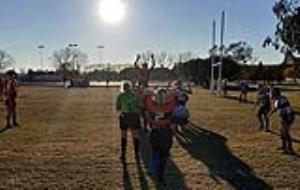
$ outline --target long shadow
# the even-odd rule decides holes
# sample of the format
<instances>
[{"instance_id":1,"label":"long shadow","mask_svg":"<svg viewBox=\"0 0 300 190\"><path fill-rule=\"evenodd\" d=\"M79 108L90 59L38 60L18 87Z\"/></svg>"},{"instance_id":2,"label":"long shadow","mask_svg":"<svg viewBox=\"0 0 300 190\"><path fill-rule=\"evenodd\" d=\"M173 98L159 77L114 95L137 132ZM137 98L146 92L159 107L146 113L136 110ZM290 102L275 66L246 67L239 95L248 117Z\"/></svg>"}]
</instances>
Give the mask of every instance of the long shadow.
<instances>
[{"instance_id":1,"label":"long shadow","mask_svg":"<svg viewBox=\"0 0 300 190\"><path fill-rule=\"evenodd\" d=\"M300 112L298 111L294 111L295 114L299 116L300 116Z\"/></svg>"},{"instance_id":2,"label":"long shadow","mask_svg":"<svg viewBox=\"0 0 300 190\"><path fill-rule=\"evenodd\" d=\"M300 144L300 139L296 138L293 138L292 136L292 140L295 144L296 143ZM272 130L269 132L272 134L280 137L280 133Z\"/></svg>"},{"instance_id":3,"label":"long shadow","mask_svg":"<svg viewBox=\"0 0 300 190\"><path fill-rule=\"evenodd\" d=\"M130 178L130 177L127 166L126 164L123 164L123 178L124 186L124 190L131 190L133 189L132 184Z\"/></svg>"},{"instance_id":4,"label":"long shadow","mask_svg":"<svg viewBox=\"0 0 300 190\"><path fill-rule=\"evenodd\" d=\"M156 183L156 179L154 174L150 166L150 151L151 149L149 143L149 134L143 131L141 131L141 136L142 142L141 140L142 158L147 173L154 182L156 190L157 189L188 189L186 185L184 180L184 176L178 167L175 163L170 157L168 161L165 176L165 186L162 186ZM141 183L141 189L148 189L148 186L142 186L142 185L146 185L140 180ZM140 174L140 178L142 179L144 177ZM141 174L143 175L145 175L145 174Z\"/></svg>"},{"instance_id":5,"label":"long shadow","mask_svg":"<svg viewBox=\"0 0 300 190\"><path fill-rule=\"evenodd\" d=\"M264 189L272 189L268 184L261 179L257 177L253 171L248 165L231 153L229 149L226 144L227 139L225 137L211 131L202 128L194 124L190 124L188 128L183 135L185 139L177 138L177 139L181 146L185 149L196 159L204 163L209 169L210 173L210 177L217 181L221 178L227 182L235 189L251 190L253 189L257 190Z\"/></svg>"},{"instance_id":6,"label":"long shadow","mask_svg":"<svg viewBox=\"0 0 300 190\"><path fill-rule=\"evenodd\" d=\"M148 190L149 189L147 180L144 172L140 163L138 163L137 166L139 178L140 185L140 189L144 190Z\"/></svg>"},{"instance_id":7,"label":"long shadow","mask_svg":"<svg viewBox=\"0 0 300 190\"><path fill-rule=\"evenodd\" d=\"M3 133L12 128L4 127L6 128L2 128L0 131L0 133Z\"/></svg>"}]
</instances>

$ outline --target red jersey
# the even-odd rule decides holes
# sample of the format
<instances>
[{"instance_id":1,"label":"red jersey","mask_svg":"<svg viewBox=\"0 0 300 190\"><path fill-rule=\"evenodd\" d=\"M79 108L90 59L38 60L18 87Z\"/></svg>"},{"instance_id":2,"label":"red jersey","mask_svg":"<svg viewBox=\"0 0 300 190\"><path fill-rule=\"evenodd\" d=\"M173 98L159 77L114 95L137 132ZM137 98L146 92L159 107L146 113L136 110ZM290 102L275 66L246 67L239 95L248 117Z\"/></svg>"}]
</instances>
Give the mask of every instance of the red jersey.
<instances>
[{"instance_id":1,"label":"red jersey","mask_svg":"<svg viewBox=\"0 0 300 190\"><path fill-rule=\"evenodd\" d=\"M5 86L4 92L6 96L7 99L11 100L16 99L17 95L17 82L14 80L7 80Z\"/></svg>"},{"instance_id":2,"label":"red jersey","mask_svg":"<svg viewBox=\"0 0 300 190\"><path fill-rule=\"evenodd\" d=\"M172 123L171 117L171 113L176 105L176 98L172 96L166 101L162 104L158 104L157 102L153 100L151 96L148 96L146 100L146 104L147 110L148 110L152 113L152 117L150 118L150 122L151 126L158 127L170 127L170 126Z\"/></svg>"}]
</instances>

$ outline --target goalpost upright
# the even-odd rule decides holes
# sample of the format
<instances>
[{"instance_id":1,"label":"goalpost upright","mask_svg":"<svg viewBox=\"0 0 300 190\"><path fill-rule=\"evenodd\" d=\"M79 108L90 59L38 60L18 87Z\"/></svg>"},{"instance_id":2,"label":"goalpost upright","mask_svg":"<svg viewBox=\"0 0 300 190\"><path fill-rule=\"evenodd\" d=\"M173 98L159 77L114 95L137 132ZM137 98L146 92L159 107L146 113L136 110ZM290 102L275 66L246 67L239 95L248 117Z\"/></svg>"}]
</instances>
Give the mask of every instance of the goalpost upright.
<instances>
[{"instance_id":1,"label":"goalpost upright","mask_svg":"<svg viewBox=\"0 0 300 190\"><path fill-rule=\"evenodd\" d=\"M216 23L215 19L213 22L212 41L212 46L213 46L210 52L211 58L211 71L210 90L211 94L215 94L215 90L217 90L217 95L220 96L221 96L222 92L223 64L224 52L224 44L225 24L225 11L222 12L221 21L220 40L219 55L219 59L217 64L216 61L216 56L218 48L218 47L216 44ZM218 71L218 75L217 80L216 82L215 79L214 73L216 67ZM215 84L217 85L217 89L215 89Z\"/></svg>"}]
</instances>

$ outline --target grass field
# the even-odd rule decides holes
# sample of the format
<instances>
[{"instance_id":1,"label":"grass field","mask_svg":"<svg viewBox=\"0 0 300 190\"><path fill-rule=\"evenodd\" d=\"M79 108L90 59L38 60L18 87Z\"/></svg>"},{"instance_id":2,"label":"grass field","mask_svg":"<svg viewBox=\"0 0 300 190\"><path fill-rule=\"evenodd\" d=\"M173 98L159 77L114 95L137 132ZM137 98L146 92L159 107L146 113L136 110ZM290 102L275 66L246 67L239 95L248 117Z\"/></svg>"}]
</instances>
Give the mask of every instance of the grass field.
<instances>
[{"instance_id":1,"label":"grass field","mask_svg":"<svg viewBox=\"0 0 300 190\"><path fill-rule=\"evenodd\" d=\"M132 143L129 143L128 167L124 169L119 161L119 134L117 117L113 108L117 89L92 88L88 89L71 89L22 87L20 90L19 107L21 127L0 131L0 189L46 189L156 189L147 166L146 145L147 134L143 134L144 161L140 166L135 164L132 152ZM257 132L257 123L251 104L241 104L233 99L223 99L209 96L207 91L197 88L189 104L192 115L191 121L193 123L183 135L175 137L167 172L167 189L280 189L300 189L300 157L283 155L277 148L280 144L280 140L277 134L278 128L278 120L276 116L272 122L272 133ZM300 121L298 117L292 130L295 141L295 150L300 154ZM300 108L299 93L289 94L294 107ZM0 113L4 128L4 109Z\"/></svg>"}]
</instances>

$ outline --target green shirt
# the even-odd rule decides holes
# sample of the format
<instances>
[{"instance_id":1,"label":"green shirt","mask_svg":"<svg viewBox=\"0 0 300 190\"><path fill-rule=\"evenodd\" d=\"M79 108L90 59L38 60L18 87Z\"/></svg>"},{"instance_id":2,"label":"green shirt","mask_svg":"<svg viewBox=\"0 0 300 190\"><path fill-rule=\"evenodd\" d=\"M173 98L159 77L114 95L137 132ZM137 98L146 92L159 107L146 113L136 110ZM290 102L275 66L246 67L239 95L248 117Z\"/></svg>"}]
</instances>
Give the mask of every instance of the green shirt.
<instances>
[{"instance_id":1,"label":"green shirt","mask_svg":"<svg viewBox=\"0 0 300 190\"><path fill-rule=\"evenodd\" d=\"M138 96L131 92L123 92L125 93L121 93L117 98L116 106L117 110L122 112L123 113L135 113L139 112L139 100Z\"/></svg>"}]
</instances>

